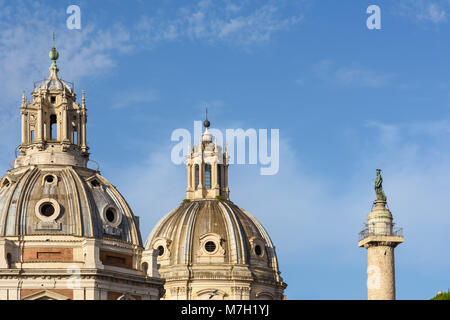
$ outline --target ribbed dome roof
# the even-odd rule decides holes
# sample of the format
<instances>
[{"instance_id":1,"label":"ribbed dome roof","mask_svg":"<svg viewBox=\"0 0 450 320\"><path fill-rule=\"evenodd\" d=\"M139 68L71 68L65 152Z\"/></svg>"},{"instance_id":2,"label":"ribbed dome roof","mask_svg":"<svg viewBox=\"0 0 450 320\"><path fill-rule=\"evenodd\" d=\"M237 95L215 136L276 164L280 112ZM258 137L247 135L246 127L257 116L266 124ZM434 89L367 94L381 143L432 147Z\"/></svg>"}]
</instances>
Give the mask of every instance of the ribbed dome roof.
<instances>
[{"instance_id":1,"label":"ribbed dome roof","mask_svg":"<svg viewBox=\"0 0 450 320\"><path fill-rule=\"evenodd\" d=\"M208 260L208 242L215 242L213 248L223 253L218 252L216 256L223 256L223 261L219 260L221 264L240 265L257 265L264 268L270 268L275 272L274 276L279 280L278 273L278 264L275 249L269 236L264 228L253 216L230 201L208 200L197 200L183 204L165 216L155 227L146 242L145 248L161 250L160 246L165 250L171 251L169 256L160 252L160 256L166 256L171 261L167 264L171 266L183 264L202 264L202 257L209 264L215 260ZM167 248L163 247L166 242Z\"/></svg>"},{"instance_id":2,"label":"ribbed dome roof","mask_svg":"<svg viewBox=\"0 0 450 320\"><path fill-rule=\"evenodd\" d=\"M0 236L37 235L41 234L62 235L70 235L100 238L111 238L124 241L138 245L142 245L137 220L124 199L114 186L96 171L86 168L66 166L54 164L50 165L26 166L10 170L0 181Z\"/></svg>"},{"instance_id":3,"label":"ribbed dome roof","mask_svg":"<svg viewBox=\"0 0 450 320\"><path fill-rule=\"evenodd\" d=\"M70 84L67 82L59 78L50 78L40 82L34 91L45 90L61 90L65 89L66 93L72 93L73 91Z\"/></svg>"}]
</instances>

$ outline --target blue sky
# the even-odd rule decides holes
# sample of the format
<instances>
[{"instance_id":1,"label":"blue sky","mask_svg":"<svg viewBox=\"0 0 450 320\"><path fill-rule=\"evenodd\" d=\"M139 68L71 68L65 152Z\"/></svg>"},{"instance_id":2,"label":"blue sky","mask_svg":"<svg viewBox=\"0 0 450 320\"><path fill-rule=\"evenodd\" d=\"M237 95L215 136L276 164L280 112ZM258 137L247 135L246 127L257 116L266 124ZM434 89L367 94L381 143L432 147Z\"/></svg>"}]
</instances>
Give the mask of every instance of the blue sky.
<instances>
[{"instance_id":1,"label":"blue sky","mask_svg":"<svg viewBox=\"0 0 450 320\"><path fill-rule=\"evenodd\" d=\"M223 130L227 128L280 128L280 170L276 176L261 176L256 165L235 165L230 168L231 200L250 212L263 223L275 243L283 277L288 284L287 299L366 299L366 250L357 247L357 235L366 219L374 199L373 182L376 167L383 169L384 185L390 208L398 225L404 228L405 242L396 249L397 295L399 299L427 299L450 286L449 226L450 188L450 58L450 0L354 1L230 1L199 1L181 2L161 1L42 1L0 1L0 148L0 170L6 171L14 157L14 149L20 143L19 110L22 90L32 92L33 82L47 77L52 31L56 32L61 78L74 82L77 93L87 90L88 138L93 160L99 162L101 171L125 196L136 214L140 217L144 241L155 223L184 198L186 176L184 167L170 162L171 132L179 127L193 131L193 120L203 120L204 106L208 106L212 126ZM368 30L366 9L371 3L381 7L382 30ZM81 6L82 30L68 30L66 8L72 4Z\"/></svg>"}]
</instances>

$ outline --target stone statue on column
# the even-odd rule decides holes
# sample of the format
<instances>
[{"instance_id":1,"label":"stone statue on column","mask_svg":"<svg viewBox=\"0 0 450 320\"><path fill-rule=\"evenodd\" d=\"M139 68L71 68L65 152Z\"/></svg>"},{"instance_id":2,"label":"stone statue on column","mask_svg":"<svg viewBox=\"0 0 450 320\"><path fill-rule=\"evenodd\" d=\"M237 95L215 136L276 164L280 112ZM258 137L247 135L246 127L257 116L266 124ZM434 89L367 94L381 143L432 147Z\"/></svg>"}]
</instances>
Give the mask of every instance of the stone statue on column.
<instances>
[{"instance_id":1,"label":"stone statue on column","mask_svg":"<svg viewBox=\"0 0 450 320\"><path fill-rule=\"evenodd\" d=\"M386 201L386 197L384 192L383 189L382 182L383 184L383 179L381 175L381 170L377 168L376 173L377 175L375 181L375 189L377 200Z\"/></svg>"}]
</instances>

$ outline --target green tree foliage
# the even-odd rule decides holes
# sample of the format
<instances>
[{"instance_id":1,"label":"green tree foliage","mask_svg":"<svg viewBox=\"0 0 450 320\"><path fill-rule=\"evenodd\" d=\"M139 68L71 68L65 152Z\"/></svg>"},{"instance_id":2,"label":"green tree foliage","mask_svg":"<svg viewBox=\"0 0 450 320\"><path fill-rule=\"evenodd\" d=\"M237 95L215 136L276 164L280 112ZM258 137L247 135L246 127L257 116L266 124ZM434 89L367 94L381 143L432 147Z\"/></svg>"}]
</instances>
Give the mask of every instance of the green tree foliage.
<instances>
[{"instance_id":1,"label":"green tree foliage","mask_svg":"<svg viewBox=\"0 0 450 320\"><path fill-rule=\"evenodd\" d=\"M450 300L450 291L446 292L443 292L439 294L438 294L430 300Z\"/></svg>"}]
</instances>

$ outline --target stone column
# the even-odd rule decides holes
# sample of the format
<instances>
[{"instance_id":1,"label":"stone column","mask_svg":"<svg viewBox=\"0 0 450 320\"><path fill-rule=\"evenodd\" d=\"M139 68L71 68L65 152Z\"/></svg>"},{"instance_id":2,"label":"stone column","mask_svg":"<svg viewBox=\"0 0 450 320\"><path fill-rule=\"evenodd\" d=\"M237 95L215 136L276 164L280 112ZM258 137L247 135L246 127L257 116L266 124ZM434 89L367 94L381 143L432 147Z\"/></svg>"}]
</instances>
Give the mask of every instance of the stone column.
<instances>
[{"instance_id":1,"label":"stone column","mask_svg":"<svg viewBox=\"0 0 450 320\"><path fill-rule=\"evenodd\" d=\"M87 119L85 111L83 111L81 118L81 128L80 132L78 132L79 137L78 139L80 140L83 150L86 149L87 146L86 141L86 125Z\"/></svg>"},{"instance_id":2,"label":"stone column","mask_svg":"<svg viewBox=\"0 0 450 320\"><path fill-rule=\"evenodd\" d=\"M368 251L367 283L368 293L368 300L396 300L395 279L395 273L394 250L395 246L393 243L385 242L381 242L379 243L370 243L365 246Z\"/></svg>"},{"instance_id":3,"label":"stone column","mask_svg":"<svg viewBox=\"0 0 450 320\"><path fill-rule=\"evenodd\" d=\"M43 114L42 105L39 105L39 109L37 114L36 129L36 141L41 143L43 140L44 123L43 122Z\"/></svg>"},{"instance_id":4,"label":"stone column","mask_svg":"<svg viewBox=\"0 0 450 320\"><path fill-rule=\"evenodd\" d=\"M27 115L25 110L22 110L21 113L22 121L21 126L22 124L22 132L21 130L22 135L21 140L21 144L23 145L28 143L28 134L26 117Z\"/></svg>"},{"instance_id":5,"label":"stone column","mask_svg":"<svg viewBox=\"0 0 450 320\"><path fill-rule=\"evenodd\" d=\"M189 164L186 166L188 175L187 176L187 185L188 183L187 187L188 191L192 190L192 166L193 165Z\"/></svg>"},{"instance_id":6,"label":"stone column","mask_svg":"<svg viewBox=\"0 0 450 320\"><path fill-rule=\"evenodd\" d=\"M363 238L359 241L358 246L366 248L368 252L367 279L368 300L395 300L396 296L395 283L395 271L394 250L397 245L403 242L403 235L394 233L392 228L393 220L391 212L387 209L385 200L376 200L374 203L375 207L370 213L368 219L368 228L362 232Z\"/></svg>"},{"instance_id":7,"label":"stone column","mask_svg":"<svg viewBox=\"0 0 450 320\"><path fill-rule=\"evenodd\" d=\"M196 164L192 163L191 168L191 181L192 189L195 190L195 165Z\"/></svg>"},{"instance_id":8,"label":"stone column","mask_svg":"<svg viewBox=\"0 0 450 320\"><path fill-rule=\"evenodd\" d=\"M80 112L80 114L78 114L78 126L77 130L78 138L78 145L82 147L83 147L83 143L84 139L83 137L85 133L83 131L83 124L82 124L84 120L83 121L83 116Z\"/></svg>"},{"instance_id":9,"label":"stone column","mask_svg":"<svg viewBox=\"0 0 450 320\"><path fill-rule=\"evenodd\" d=\"M199 181L198 188L199 190L203 190L204 174L204 169L205 165L203 162L199 164Z\"/></svg>"},{"instance_id":10,"label":"stone column","mask_svg":"<svg viewBox=\"0 0 450 320\"><path fill-rule=\"evenodd\" d=\"M68 140L68 125L69 123L67 115L67 111L66 106L64 106L62 111L61 130L62 135L60 140L64 142Z\"/></svg>"},{"instance_id":11,"label":"stone column","mask_svg":"<svg viewBox=\"0 0 450 320\"><path fill-rule=\"evenodd\" d=\"M210 186L211 190L214 190L216 183L216 178L215 163L211 163L209 164L210 166Z\"/></svg>"}]
</instances>

